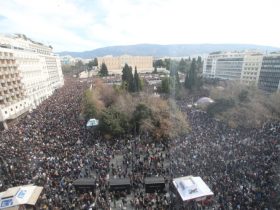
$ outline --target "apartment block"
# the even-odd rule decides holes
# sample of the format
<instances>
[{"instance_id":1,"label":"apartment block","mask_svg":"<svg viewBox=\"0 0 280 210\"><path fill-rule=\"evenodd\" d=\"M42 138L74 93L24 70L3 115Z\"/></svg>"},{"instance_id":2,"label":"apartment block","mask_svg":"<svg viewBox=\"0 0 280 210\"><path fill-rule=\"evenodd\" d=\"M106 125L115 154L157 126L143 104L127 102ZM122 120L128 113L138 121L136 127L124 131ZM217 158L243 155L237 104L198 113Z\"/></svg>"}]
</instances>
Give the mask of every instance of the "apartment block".
<instances>
[{"instance_id":1,"label":"apartment block","mask_svg":"<svg viewBox=\"0 0 280 210\"><path fill-rule=\"evenodd\" d=\"M218 78L228 80L236 80L240 81L245 84L258 86L261 89L268 92L274 92L280 89L280 53L272 53L267 55L257 52L216 52L214 53L210 53L208 57L204 61L203 72L203 76L207 78Z\"/></svg>"},{"instance_id":2,"label":"apartment block","mask_svg":"<svg viewBox=\"0 0 280 210\"><path fill-rule=\"evenodd\" d=\"M243 63L244 58L241 56L237 56L235 57L219 58L217 61L216 66L215 77L216 77L227 80L239 80L241 76L242 69Z\"/></svg>"},{"instance_id":3,"label":"apartment block","mask_svg":"<svg viewBox=\"0 0 280 210\"><path fill-rule=\"evenodd\" d=\"M260 72L258 86L261 89L265 91L270 92L280 91L280 53L278 54L271 54L263 57L263 59Z\"/></svg>"},{"instance_id":4,"label":"apartment block","mask_svg":"<svg viewBox=\"0 0 280 210\"><path fill-rule=\"evenodd\" d=\"M98 57L98 64L100 65L103 63L105 63L108 69L109 74L121 74L122 72L123 67L127 64L133 68L137 67L137 71L141 73L152 72L153 70L153 57L151 56L134 56L125 55L116 57L110 56Z\"/></svg>"},{"instance_id":5,"label":"apartment block","mask_svg":"<svg viewBox=\"0 0 280 210\"><path fill-rule=\"evenodd\" d=\"M252 54L247 54L244 56L244 60L241 77L241 81L245 84L250 85L257 85L259 77L262 64L263 56L263 55L259 53L256 53Z\"/></svg>"},{"instance_id":6,"label":"apartment block","mask_svg":"<svg viewBox=\"0 0 280 210\"><path fill-rule=\"evenodd\" d=\"M61 68L61 63L59 57L53 54L51 46L47 46L41 43L32 40L23 35L18 34L16 35L0 35L0 51L6 52L12 55L12 61L3 61L3 63L9 62L14 64L18 73L18 78L21 85L21 90L23 91L25 100L22 104L26 104L25 111L36 107L44 100L50 96L54 91L56 89L60 87L64 84L64 81ZM14 116L22 114L23 111L18 110L17 114L10 112L4 113L3 117L0 120L3 121L15 118ZM4 106L8 106L9 105L5 104L1 107L1 111L3 114ZM6 81L7 77L2 78ZM5 71L2 68L1 73ZM18 109L13 109L14 111Z\"/></svg>"},{"instance_id":7,"label":"apartment block","mask_svg":"<svg viewBox=\"0 0 280 210\"><path fill-rule=\"evenodd\" d=\"M24 86L21 80L22 77L19 70L18 71L18 66L16 62L16 59L12 50L7 49L3 48L0 48L0 121L3 121L7 119L14 119L25 112L29 110L30 106L30 102L26 96Z\"/></svg>"},{"instance_id":8,"label":"apartment block","mask_svg":"<svg viewBox=\"0 0 280 210\"><path fill-rule=\"evenodd\" d=\"M207 78L215 78L215 76L216 62L217 58L222 57L220 53L210 53L208 57L204 60L203 67L203 76Z\"/></svg>"},{"instance_id":9,"label":"apartment block","mask_svg":"<svg viewBox=\"0 0 280 210\"><path fill-rule=\"evenodd\" d=\"M203 72L204 77L211 78L218 78L228 80L239 80L241 77L242 70L245 53L233 52L216 52L209 54L209 56L205 59L204 63Z\"/></svg>"}]
</instances>

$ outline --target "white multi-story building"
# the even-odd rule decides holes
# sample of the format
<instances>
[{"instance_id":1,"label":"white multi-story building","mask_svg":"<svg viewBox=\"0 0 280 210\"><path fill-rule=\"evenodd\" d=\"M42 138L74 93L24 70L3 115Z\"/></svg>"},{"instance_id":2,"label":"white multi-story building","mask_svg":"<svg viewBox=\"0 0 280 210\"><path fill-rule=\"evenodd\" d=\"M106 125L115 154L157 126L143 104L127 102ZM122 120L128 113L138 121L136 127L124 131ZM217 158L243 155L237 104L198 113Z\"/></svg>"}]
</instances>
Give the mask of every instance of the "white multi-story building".
<instances>
[{"instance_id":1,"label":"white multi-story building","mask_svg":"<svg viewBox=\"0 0 280 210\"><path fill-rule=\"evenodd\" d=\"M217 78L235 80L239 80L241 77L241 75L243 64L245 53L233 52L224 52L226 53L218 52L214 52L216 53L212 53L205 59L204 63L203 72L204 77L213 78Z\"/></svg>"},{"instance_id":2,"label":"white multi-story building","mask_svg":"<svg viewBox=\"0 0 280 210\"><path fill-rule=\"evenodd\" d=\"M18 65L16 63L16 59L12 50L3 48L0 48L0 121L3 121L7 119L13 119L17 117L23 113L29 110L30 106L30 101L26 96L22 81L21 80L22 77L18 69Z\"/></svg>"},{"instance_id":3,"label":"white multi-story building","mask_svg":"<svg viewBox=\"0 0 280 210\"><path fill-rule=\"evenodd\" d=\"M62 86L63 86L64 82L62 73L60 60L59 57L53 54L51 46L47 46L29 39L23 35L12 35L8 36L0 35L0 48L3 52L7 51L13 55L14 62L16 66L20 76L20 82L22 85L22 89L24 92L24 96L27 101L25 101L29 108L34 108L40 104L44 100L52 94L54 90ZM0 120L1 121L12 119L14 118L10 116L16 116L16 113L8 112L1 117ZM1 107L1 112L5 108ZM22 113L18 111L19 115Z\"/></svg>"},{"instance_id":4,"label":"white multi-story building","mask_svg":"<svg viewBox=\"0 0 280 210\"><path fill-rule=\"evenodd\" d=\"M216 52L210 54L204 61L203 72L203 76L207 78L217 78L229 80L238 80L245 84L250 85L254 85L265 91L269 92L280 91L280 53L272 53L267 55L257 52Z\"/></svg>"},{"instance_id":5,"label":"white multi-story building","mask_svg":"<svg viewBox=\"0 0 280 210\"><path fill-rule=\"evenodd\" d=\"M262 64L263 56L263 55L259 53L256 53L252 54L246 54L244 57L243 68L242 66L241 80L244 84L251 85L257 85L259 77Z\"/></svg>"},{"instance_id":6,"label":"white multi-story building","mask_svg":"<svg viewBox=\"0 0 280 210\"><path fill-rule=\"evenodd\" d=\"M261 67L262 59L263 55L259 53L255 52L215 52L217 53L212 53L205 59L203 69L203 76L209 78L218 78L228 80L239 80L247 84L252 84L256 85L257 83Z\"/></svg>"},{"instance_id":7,"label":"white multi-story building","mask_svg":"<svg viewBox=\"0 0 280 210\"><path fill-rule=\"evenodd\" d=\"M264 56L262 62L261 68L259 76L258 87L263 90L269 92L271 92L280 91L280 52L276 53L274 53L267 55Z\"/></svg>"}]
</instances>

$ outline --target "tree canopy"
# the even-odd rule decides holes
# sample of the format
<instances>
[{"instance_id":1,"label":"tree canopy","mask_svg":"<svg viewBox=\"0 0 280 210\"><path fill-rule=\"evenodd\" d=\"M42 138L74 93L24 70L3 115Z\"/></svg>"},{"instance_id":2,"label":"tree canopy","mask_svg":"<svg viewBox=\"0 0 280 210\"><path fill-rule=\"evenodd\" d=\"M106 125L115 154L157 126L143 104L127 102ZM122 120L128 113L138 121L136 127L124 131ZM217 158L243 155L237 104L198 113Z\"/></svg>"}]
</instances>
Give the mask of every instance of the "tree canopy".
<instances>
[{"instance_id":1,"label":"tree canopy","mask_svg":"<svg viewBox=\"0 0 280 210\"><path fill-rule=\"evenodd\" d=\"M184 85L186 89L193 90L200 88L202 85L202 77L197 75L199 70L197 62L195 58L193 58L191 64L190 69L186 74Z\"/></svg>"},{"instance_id":2,"label":"tree canopy","mask_svg":"<svg viewBox=\"0 0 280 210\"><path fill-rule=\"evenodd\" d=\"M132 72L132 67L127 64L124 65L122 72L122 84L123 88L130 92L137 92L141 91L143 87L142 88L142 83L137 71L137 67L135 67L134 74L134 76Z\"/></svg>"},{"instance_id":3,"label":"tree canopy","mask_svg":"<svg viewBox=\"0 0 280 210\"><path fill-rule=\"evenodd\" d=\"M95 59L90 61L89 62L87 65L89 70L93 68L94 66L98 66L98 62L97 58L93 58Z\"/></svg>"},{"instance_id":4,"label":"tree canopy","mask_svg":"<svg viewBox=\"0 0 280 210\"><path fill-rule=\"evenodd\" d=\"M101 66L99 73L99 74L101 77L108 76L108 71L107 67L105 63L102 63Z\"/></svg>"},{"instance_id":5,"label":"tree canopy","mask_svg":"<svg viewBox=\"0 0 280 210\"><path fill-rule=\"evenodd\" d=\"M117 90L111 89L111 91L103 91L113 87L106 85L99 81L96 81L93 90L87 90L84 96L83 103L83 113L88 117L93 117L100 119L99 130L101 134L109 138L113 139L113 138L129 134L133 135L135 130L139 135L148 134L156 140L164 140L173 138L183 133L188 132L188 125L186 119L186 115L177 109L173 109L175 103L171 103L171 101L153 97L144 93L140 94L131 94L127 91L119 92ZM111 101L107 99L114 96Z\"/></svg>"},{"instance_id":6,"label":"tree canopy","mask_svg":"<svg viewBox=\"0 0 280 210\"><path fill-rule=\"evenodd\" d=\"M262 125L266 120L273 119L280 120L280 93L277 93L269 95L265 94L259 90L254 86L245 86L237 82L228 81L223 89L217 88L212 88L210 92L210 96L215 102L207 107L207 112L211 115L223 121L233 127L241 126L244 127L258 127Z\"/></svg>"}]
</instances>

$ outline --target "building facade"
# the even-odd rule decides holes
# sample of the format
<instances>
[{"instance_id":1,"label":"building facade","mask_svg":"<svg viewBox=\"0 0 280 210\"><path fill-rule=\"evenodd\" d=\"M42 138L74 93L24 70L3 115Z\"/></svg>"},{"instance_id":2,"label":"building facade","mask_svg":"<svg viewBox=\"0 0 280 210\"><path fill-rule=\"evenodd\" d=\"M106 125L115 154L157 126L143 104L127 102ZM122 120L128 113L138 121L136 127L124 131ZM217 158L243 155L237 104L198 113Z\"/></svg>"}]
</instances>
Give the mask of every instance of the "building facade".
<instances>
[{"instance_id":1,"label":"building facade","mask_svg":"<svg viewBox=\"0 0 280 210\"><path fill-rule=\"evenodd\" d=\"M30 106L30 102L26 96L24 86L21 80L22 76L19 70L18 71L18 66L16 62L16 59L12 50L3 48L0 48L0 106L0 121L3 121L7 119L13 119L17 117L23 113L29 110Z\"/></svg>"},{"instance_id":2,"label":"building facade","mask_svg":"<svg viewBox=\"0 0 280 210\"><path fill-rule=\"evenodd\" d=\"M242 70L243 62L244 59L243 56L237 56L233 57L219 58L216 63L215 77L216 77L227 80L238 80L240 79Z\"/></svg>"},{"instance_id":3,"label":"building facade","mask_svg":"<svg viewBox=\"0 0 280 210\"><path fill-rule=\"evenodd\" d=\"M133 70L136 66L138 72L142 73L151 72L153 71L153 57L151 56L134 56L125 55L121 56L115 57L110 56L98 57L98 63L100 67L102 63L105 63L108 69L109 74L121 74L122 72L123 67L127 64L133 68Z\"/></svg>"},{"instance_id":4,"label":"building facade","mask_svg":"<svg viewBox=\"0 0 280 210\"><path fill-rule=\"evenodd\" d=\"M204 60L203 73L204 78L218 78L226 80L237 80L247 85L252 85L257 86L261 89L269 92L273 92L279 90L280 68L280 54L274 54L264 55L258 52L216 52L211 54Z\"/></svg>"},{"instance_id":5,"label":"building facade","mask_svg":"<svg viewBox=\"0 0 280 210\"><path fill-rule=\"evenodd\" d=\"M203 76L207 78L218 78L228 80L240 80L241 78L245 56L250 54L243 53L241 52L216 52L209 54L209 55L204 61L203 72Z\"/></svg>"},{"instance_id":6,"label":"building facade","mask_svg":"<svg viewBox=\"0 0 280 210\"><path fill-rule=\"evenodd\" d=\"M204 59L203 68L203 76L207 78L215 78L216 63L218 58L222 58L226 56L219 52L212 52L214 53L210 53L206 59Z\"/></svg>"},{"instance_id":7,"label":"building facade","mask_svg":"<svg viewBox=\"0 0 280 210\"><path fill-rule=\"evenodd\" d=\"M260 72L258 86L261 89L265 91L270 92L280 91L280 53L278 54L271 54L267 56L264 56L263 59Z\"/></svg>"},{"instance_id":8,"label":"building facade","mask_svg":"<svg viewBox=\"0 0 280 210\"><path fill-rule=\"evenodd\" d=\"M12 55L12 60L9 62L13 62L16 66L16 70L12 70L18 72L18 76L21 86L21 90L25 96L21 96L20 100L24 100L24 111L28 110L34 108L51 95L55 89L61 87L64 83L61 67L61 64L58 56L54 55L52 51L52 47L41 44L30 39L23 35L10 35L8 36L0 35L0 48L4 55L6 51ZM16 116L20 115L23 111L18 110L17 115L8 108L9 112L4 111L4 115L2 115L1 121L12 119ZM7 103L0 108L2 113L6 106L8 107ZM3 77L4 80L9 78ZM8 62L7 60L2 62Z\"/></svg>"},{"instance_id":9,"label":"building facade","mask_svg":"<svg viewBox=\"0 0 280 210\"><path fill-rule=\"evenodd\" d=\"M244 61L242 70L241 79L242 83L249 85L253 85L255 86L257 85L261 67L262 63L263 55L259 53L255 53L253 54L246 54L244 57Z\"/></svg>"}]
</instances>

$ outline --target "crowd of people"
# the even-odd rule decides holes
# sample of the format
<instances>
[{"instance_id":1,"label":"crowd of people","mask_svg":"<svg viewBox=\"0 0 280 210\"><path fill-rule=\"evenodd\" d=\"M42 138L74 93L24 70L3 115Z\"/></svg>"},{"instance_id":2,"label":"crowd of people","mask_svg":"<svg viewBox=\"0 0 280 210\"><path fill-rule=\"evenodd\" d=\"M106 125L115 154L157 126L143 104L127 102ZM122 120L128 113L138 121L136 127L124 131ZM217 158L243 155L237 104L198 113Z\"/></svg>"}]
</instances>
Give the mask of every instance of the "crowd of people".
<instances>
[{"instance_id":1,"label":"crowd of people","mask_svg":"<svg viewBox=\"0 0 280 210\"><path fill-rule=\"evenodd\" d=\"M83 93L89 85L87 82L81 82L77 79L67 79L64 86L58 90L34 110L14 123L10 125L8 130L0 131L0 193L10 187L28 184L34 184L45 187L37 203L37 209L47 210L78 209L97 209L124 208L129 206L134 209L180 209L176 203L172 202L168 184L172 178L189 175L200 176L208 185L214 193L214 198L210 204L210 209L260 209L273 210L280 209L280 159L280 122L268 122L258 129L231 128L215 119L209 117L205 112L187 107L187 102L183 100L179 101L178 105L187 115L192 131L187 135L172 139L167 143L155 143L151 140L127 137L113 141L106 141L100 136L91 134L85 126L85 122L81 116L81 104ZM132 191L129 196L125 191L122 195L109 190L109 178L128 178L132 186ZM145 177L163 177L167 186L165 192L145 193L144 186ZM95 179L96 190L81 193L76 190L73 183L76 179L86 177ZM122 206L116 206L116 200L121 200Z\"/></svg>"},{"instance_id":2,"label":"crowd of people","mask_svg":"<svg viewBox=\"0 0 280 210\"><path fill-rule=\"evenodd\" d=\"M79 115L81 111L81 102L82 96L87 84L74 80L67 80L63 88L55 91L53 95L46 100L30 113L18 120L18 122L9 125L9 129L1 132L0 150L0 154L2 162L0 175L1 177L0 191L3 191L10 187L28 184L34 184L45 187L37 204L39 209L72 209L79 208L87 203L84 198L78 197L72 184L73 181L85 173L86 169L92 166L93 157L95 157L94 148L84 147L81 143L86 137L84 122L80 120ZM97 168L101 170L108 167L105 163L99 162ZM90 196L94 198L94 193Z\"/></svg>"},{"instance_id":3,"label":"crowd of people","mask_svg":"<svg viewBox=\"0 0 280 210\"><path fill-rule=\"evenodd\" d=\"M215 209L265 209L270 210L275 209L280 209L280 135L280 122L274 122L265 123L262 128L249 129L241 128L231 128L225 124L216 119L210 118L206 112L194 109L186 108L185 103L181 103L181 109L187 113L192 132L187 136L173 140L170 153L171 155L172 176L178 177L190 174L200 176L207 183L214 193L213 205Z\"/></svg>"}]
</instances>

